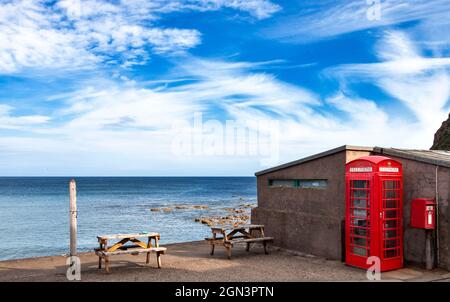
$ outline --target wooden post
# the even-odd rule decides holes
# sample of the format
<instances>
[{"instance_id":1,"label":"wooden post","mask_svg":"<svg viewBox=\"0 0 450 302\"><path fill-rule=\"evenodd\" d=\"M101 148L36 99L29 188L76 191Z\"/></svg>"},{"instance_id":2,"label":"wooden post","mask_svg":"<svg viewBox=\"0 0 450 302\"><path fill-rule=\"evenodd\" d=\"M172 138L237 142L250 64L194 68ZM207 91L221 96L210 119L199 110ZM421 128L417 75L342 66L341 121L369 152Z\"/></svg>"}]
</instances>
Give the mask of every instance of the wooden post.
<instances>
[{"instance_id":1,"label":"wooden post","mask_svg":"<svg viewBox=\"0 0 450 302\"><path fill-rule=\"evenodd\" d=\"M70 202L70 256L76 256L77 252L77 216L76 195L76 183L74 179L72 179L69 184Z\"/></svg>"}]
</instances>

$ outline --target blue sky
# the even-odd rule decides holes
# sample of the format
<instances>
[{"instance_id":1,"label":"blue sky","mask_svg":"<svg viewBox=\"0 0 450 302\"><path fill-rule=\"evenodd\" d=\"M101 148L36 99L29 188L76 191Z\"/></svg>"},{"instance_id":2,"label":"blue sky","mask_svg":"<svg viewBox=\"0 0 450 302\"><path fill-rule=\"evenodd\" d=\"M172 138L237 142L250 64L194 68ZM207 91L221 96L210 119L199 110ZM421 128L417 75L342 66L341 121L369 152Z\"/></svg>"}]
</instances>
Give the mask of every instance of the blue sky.
<instances>
[{"instance_id":1,"label":"blue sky","mask_svg":"<svg viewBox=\"0 0 450 302\"><path fill-rule=\"evenodd\" d=\"M430 1L374 0L337 1L215 0L150 0L114 1L100 0L0 1L0 175L249 175L268 166L292 160L344 144L429 149L434 133L449 113L450 79L450 2L441 0ZM261 162L261 154L190 153L174 152L174 140L187 125L191 125L199 111L204 121L214 120L223 125L229 120L244 124L250 120L275 120L278 128L276 157L269 163ZM214 140L224 138L213 132Z\"/></svg>"}]
</instances>

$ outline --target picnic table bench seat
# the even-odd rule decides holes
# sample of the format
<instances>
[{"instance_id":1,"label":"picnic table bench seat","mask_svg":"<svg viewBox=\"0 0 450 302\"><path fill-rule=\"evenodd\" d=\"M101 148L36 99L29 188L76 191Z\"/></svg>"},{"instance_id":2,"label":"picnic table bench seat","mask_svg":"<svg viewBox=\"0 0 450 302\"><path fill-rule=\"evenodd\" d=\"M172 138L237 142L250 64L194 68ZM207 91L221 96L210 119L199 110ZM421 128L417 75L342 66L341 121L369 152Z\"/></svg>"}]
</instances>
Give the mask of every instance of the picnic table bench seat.
<instances>
[{"instance_id":1,"label":"picnic table bench seat","mask_svg":"<svg viewBox=\"0 0 450 302\"><path fill-rule=\"evenodd\" d=\"M222 245L226 248L229 260L231 258L231 251L232 247L236 244L246 244L247 246L246 250L248 252L252 243L259 243L263 244L265 253L268 254L267 243L272 241L275 239L272 237L266 237L264 234L264 225L241 225L243 226L232 227L222 226L216 227L218 226L211 227L212 234L212 238L205 238L205 240L209 242L211 246L211 256L214 252L215 245Z\"/></svg>"},{"instance_id":2,"label":"picnic table bench seat","mask_svg":"<svg viewBox=\"0 0 450 302\"><path fill-rule=\"evenodd\" d=\"M272 241L275 239L272 237L259 237L257 238L249 238L247 239L241 238L229 240L224 241L227 243L234 244L246 243L261 242L267 242Z\"/></svg>"},{"instance_id":3,"label":"picnic table bench seat","mask_svg":"<svg viewBox=\"0 0 450 302\"><path fill-rule=\"evenodd\" d=\"M244 236L236 236L238 237L233 237L233 239L229 240L224 240L224 238L205 238L205 240L210 241L223 242L231 244L248 243L269 241L273 241L275 239L272 237L262 237L252 238L248 238Z\"/></svg>"},{"instance_id":4,"label":"picnic table bench seat","mask_svg":"<svg viewBox=\"0 0 450 302\"><path fill-rule=\"evenodd\" d=\"M149 262L149 257L151 253L156 253L157 262L158 268L161 268L161 258L160 256L166 252L167 248L159 246L160 233L156 233L142 232L143 233L131 234L115 234L111 235L97 236L99 247L94 250L99 259L98 268L101 269L102 265L102 259L104 259L106 272L109 272L109 257L115 255L121 255L125 254L136 255L143 253L147 254L146 261L147 265ZM108 240L120 240L109 247L108 245ZM147 242L144 242L136 238L147 238ZM154 244L151 243L153 239ZM127 243L133 243L131 244L125 244Z\"/></svg>"},{"instance_id":5,"label":"picnic table bench seat","mask_svg":"<svg viewBox=\"0 0 450 302\"><path fill-rule=\"evenodd\" d=\"M154 252L158 253L163 254L166 252L167 248L163 247L157 247L145 248L137 247L129 246L131 247L126 246L126 247L119 248L118 250L110 252L105 251L98 249L96 249L96 253L97 255L106 256L114 255L127 254L135 255L143 253L149 253Z\"/></svg>"},{"instance_id":6,"label":"picnic table bench seat","mask_svg":"<svg viewBox=\"0 0 450 302\"><path fill-rule=\"evenodd\" d=\"M160 234L155 232L144 232L142 233L130 233L118 234L106 235L98 236L96 237L100 240L124 239L129 238L149 237L150 238L156 237L160 237Z\"/></svg>"}]
</instances>

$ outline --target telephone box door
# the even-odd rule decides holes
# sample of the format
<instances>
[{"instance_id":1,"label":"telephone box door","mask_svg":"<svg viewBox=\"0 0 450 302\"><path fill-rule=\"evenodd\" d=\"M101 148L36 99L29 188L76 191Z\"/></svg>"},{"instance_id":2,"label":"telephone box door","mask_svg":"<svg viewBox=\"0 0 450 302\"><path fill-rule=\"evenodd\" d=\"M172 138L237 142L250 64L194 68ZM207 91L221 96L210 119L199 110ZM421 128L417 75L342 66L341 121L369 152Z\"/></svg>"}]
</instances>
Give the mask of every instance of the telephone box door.
<instances>
[{"instance_id":1,"label":"telephone box door","mask_svg":"<svg viewBox=\"0 0 450 302\"><path fill-rule=\"evenodd\" d=\"M380 225L379 225L381 237L380 244L380 254L382 262L383 270L387 270L401 266L403 261L402 220L402 183L400 178L380 177L381 192L380 217Z\"/></svg>"},{"instance_id":2,"label":"telephone box door","mask_svg":"<svg viewBox=\"0 0 450 302\"><path fill-rule=\"evenodd\" d=\"M365 177L361 176L356 179L349 179L347 185L348 190L347 207L348 214L349 219L347 223L347 245L350 248L347 251L347 257L352 259L361 266L366 266L366 260L371 253L371 241L370 239L372 231L372 218L371 200L372 198L373 178L369 176Z\"/></svg>"}]
</instances>

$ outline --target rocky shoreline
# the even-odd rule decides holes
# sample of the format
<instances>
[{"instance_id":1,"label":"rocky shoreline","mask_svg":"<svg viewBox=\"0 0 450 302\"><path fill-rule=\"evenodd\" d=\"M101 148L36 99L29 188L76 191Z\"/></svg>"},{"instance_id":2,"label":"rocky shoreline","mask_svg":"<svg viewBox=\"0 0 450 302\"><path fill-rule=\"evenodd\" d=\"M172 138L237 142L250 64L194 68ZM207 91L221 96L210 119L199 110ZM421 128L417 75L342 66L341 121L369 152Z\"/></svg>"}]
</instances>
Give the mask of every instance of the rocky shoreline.
<instances>
[{"instance_id":1,"label":"rocky shoreline","mask_svg":"<svg viewBox=\"0 0 450 302\"><path fill-rule=\"evenodd\" d=\"M161 211L166 212L170 212L174 210L189 210L187 209L205 210L210 209L209 206L205 205L175 205L172 207L153 208L150 209L151 212L157 212Z\"/></svg>"},{"instance_id":2,"label":"rocky shoreline","mask_svg":"<svg viewBox=\"0 0 450 302\"><path fill-rule=\"evenodd\" d=\"M204 224L208 226L221 226L230 225L234 227L250 223L250 216L252 207L253 208L257 206L254 204L242 204L237 207L229 207L221 208L220 211L224 214L209 216L205 216L205 215L195 218L194 221ZM175 210L211 210L210 206L204 205L175 205L171 207L151 208L150 211L153 212L171 212Z\"/></svg>"}]
</instances>

